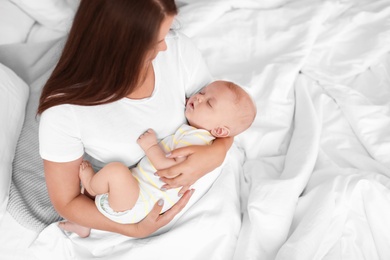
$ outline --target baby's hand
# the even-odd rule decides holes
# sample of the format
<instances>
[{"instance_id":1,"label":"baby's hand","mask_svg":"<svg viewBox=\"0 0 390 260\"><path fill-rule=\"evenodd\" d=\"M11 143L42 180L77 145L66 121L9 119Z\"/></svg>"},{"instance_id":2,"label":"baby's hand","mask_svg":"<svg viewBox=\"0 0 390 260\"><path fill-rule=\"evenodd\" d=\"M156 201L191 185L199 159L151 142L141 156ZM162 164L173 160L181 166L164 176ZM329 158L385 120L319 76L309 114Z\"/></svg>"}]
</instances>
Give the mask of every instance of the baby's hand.
<instances>
[{"instance_id":1,"label":"baby's hand","mask_svg":"<svg viewBox=\"0 0 390 260\"><path fill-rule=\"evenodd\" d=\"M156 134L153 129L149 129L141 135L138 139L137 142L140 146L145 152L151 147L155 145L157 145L157 139Z\"/></svg>"}]
</instances>

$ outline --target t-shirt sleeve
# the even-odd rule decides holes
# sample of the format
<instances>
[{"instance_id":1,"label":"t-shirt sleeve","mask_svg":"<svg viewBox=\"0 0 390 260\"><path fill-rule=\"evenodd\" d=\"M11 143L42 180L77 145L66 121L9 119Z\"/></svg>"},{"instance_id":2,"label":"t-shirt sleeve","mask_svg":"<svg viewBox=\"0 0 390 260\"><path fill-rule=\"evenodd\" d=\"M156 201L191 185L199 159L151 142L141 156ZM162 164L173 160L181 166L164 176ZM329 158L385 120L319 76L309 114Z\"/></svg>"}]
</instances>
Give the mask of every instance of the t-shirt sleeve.
<instances>
[{"instance_id":1,"label":"t-shirt sleeve","mask_svg":"<svg viewBox=\"0 0 390 260\"><path fill-rule=\"evenodd\" d=\"M41 157L46 160L56 162L67 162L75 160L81 157L84 153L84 148L80 138L80 133L77 122L72 109L71 105L60 105L48 109L41 114L39 125L39 149Z\"/></svg>"},{"instance_id":2,"label":"t-shirt sleeve","mask_svg":"<svg viewBox=\"0 0 390 260\"><path fill-rule=\"evenodd\" d=\"M212 81L212 77L206 62L198 48L195 45L188 37L183 34L179 33L180 37L180 41L179 48L180 54L184 68L188 81L185 87L186 96L189 97L197 92Z\"/></svg>"}]
</instances>

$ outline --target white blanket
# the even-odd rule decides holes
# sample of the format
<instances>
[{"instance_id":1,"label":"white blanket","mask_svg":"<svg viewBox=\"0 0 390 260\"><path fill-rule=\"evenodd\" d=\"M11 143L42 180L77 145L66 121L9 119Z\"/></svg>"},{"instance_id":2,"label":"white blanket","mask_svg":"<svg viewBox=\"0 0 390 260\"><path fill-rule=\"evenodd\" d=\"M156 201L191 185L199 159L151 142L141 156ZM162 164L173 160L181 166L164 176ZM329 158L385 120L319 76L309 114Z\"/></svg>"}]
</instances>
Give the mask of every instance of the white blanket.
<instances>
[{"instance_id":1,"label":"white blanket","mask_svg":"<svg viewBox=\"0 0 390 260\"><path fill-rule=\"evenodd\" d=\"M185 259L286 260L297 259L301 260L326 259L335 260L390 259L390 0L309 0L277 1L274 5L256 0L198 0L182 5L176 26L193 40L204 55L215 78L231 80L247 88L254 98L258 108L258 116L250 129L236 138L236 146L231 152L223 173L207 194L184 214L167 233L145 239L131 239L111 233L94 231L89 239L81 239L73 234L66 234L59 230L55 223L46 228L37 239L30 237L32 246L23 249L23 254L35 255L36 259ZM0 244L13 245L10 241L0 240Z\"/></svg>"}]
</instances>

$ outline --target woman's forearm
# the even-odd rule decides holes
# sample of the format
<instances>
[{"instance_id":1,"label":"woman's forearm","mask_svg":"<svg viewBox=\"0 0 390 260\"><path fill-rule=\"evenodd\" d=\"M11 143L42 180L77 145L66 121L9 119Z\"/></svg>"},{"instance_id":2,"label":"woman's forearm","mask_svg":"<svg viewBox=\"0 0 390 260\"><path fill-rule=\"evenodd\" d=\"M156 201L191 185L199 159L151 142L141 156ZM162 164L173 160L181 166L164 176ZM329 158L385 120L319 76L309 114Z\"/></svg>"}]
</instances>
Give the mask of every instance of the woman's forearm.
<instances>
[{"instance_id":1,"label":"woman's forearm","mask_svg":"<svg viewBox=\"0 0 390 260\"><path fill-rule=\"evenodd\" d=\"M229 137L225 138L216 138L212 144L211 145L215 150L215 154L220 156L219 159L219 160L216 158L215 157L216 167L220 166L223 162L229 149L230 149L233 143L234 139L233 137Z\"/></svg>"},{"instance_id":2,"label":"woman's forearm","mask_svg":"<svg viewBox=\"0 0 390 260\"><path fill-rule=\"evenodd\" d=\"M90 228L118 233L128 236L134 237L138 237L137 231L135 227L131 224L125 225L119 224L112 221L107 218L98 211L93 200L82 194L76 197L65 206L58 210L60 215L66 219L77 224L88 227Z\"/></svg>"},{"instance_id":3,"label":"woman's forearm","mask_svg":"<svg viewBox=\"0 0 390 260\"><path fill-rule=\"evenodd\" d=\"M231 147L233 143L234 139L234 137L226 137L224 138L216 138L213 143L214 145L215 143L219 144L224 147L224 148L226 152L227 154L227 152Z\"/></svg>"}]
</instances>

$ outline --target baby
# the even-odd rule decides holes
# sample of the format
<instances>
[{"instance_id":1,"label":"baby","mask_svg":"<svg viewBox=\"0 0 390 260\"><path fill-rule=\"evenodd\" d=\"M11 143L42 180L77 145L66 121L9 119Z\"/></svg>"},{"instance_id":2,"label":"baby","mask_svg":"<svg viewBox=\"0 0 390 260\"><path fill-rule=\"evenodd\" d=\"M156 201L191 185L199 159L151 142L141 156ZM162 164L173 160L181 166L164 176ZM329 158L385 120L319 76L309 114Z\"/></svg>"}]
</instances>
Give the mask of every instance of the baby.
<instances>
[{"instance_id":1,"label":"baby","mask_svg":"<svg viewBox=\"0 0 390 260\"><path fill-rule=\"evenodd\" d=\"M190 145L208 145L216 138L235 136L241 133L250 127L256 115L256 107L249 94L236 84L226 81L215 81L205 87L198 93L189 98L186 105L185 113L188 123L181 126L174 135L168 136L158 143L155 133L151 128L140 136L137 142L144 151L146 155L135 168L130 169L121 163L117 162L109 163L95 174L89 162L85 161L81 164L79 175L83 186L91 196L95 196L95 202L99 211L111 220L121 223L137 223L147 215L157 201L164 204L161 214L177 203L181 195L190 187L184 187L176 189L164 190L164 184L154 173L159 169L163 169L171 166L186 158L175 159L167 158L166 153L180 147ZM65 230L77 233L81 237L88 237L91 229L69 222L61 222L60 227Z\"/></svg>"}]
</instances>

